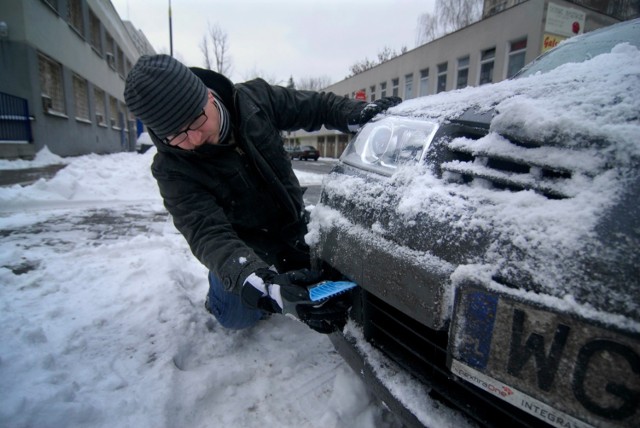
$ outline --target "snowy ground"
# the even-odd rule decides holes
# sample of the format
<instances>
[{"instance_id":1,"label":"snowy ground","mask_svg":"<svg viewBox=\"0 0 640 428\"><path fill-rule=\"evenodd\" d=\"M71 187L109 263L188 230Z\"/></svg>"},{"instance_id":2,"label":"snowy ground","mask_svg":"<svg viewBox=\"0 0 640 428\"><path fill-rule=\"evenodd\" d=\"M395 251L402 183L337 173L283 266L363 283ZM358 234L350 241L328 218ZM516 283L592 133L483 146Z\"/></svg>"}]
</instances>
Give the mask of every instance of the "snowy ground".
<instances>
[{"instance_id":1,"label":"snowy ground","mask_svg":"<svg viewBox=\"0 0 640 428\"><path fill-rule=\"evenodd\" d=\"M35 161L19 164L0 160L0 169L21 168L69 162L52 180L41 180L32 185L0 188L0 379L0 427L129 427L266 427L398 427L400 422L373 401L362 383L336 353L327 338L290 319L275 316L247 332L224 331L202 306L207 287L206 270L193 258L182 236L175 231L167 216L148 168L154 150L146 154L88 155L64 161L43 150ZM320 183L319 176L300 174L303 184Z\"/></svg>"}]
</instances>

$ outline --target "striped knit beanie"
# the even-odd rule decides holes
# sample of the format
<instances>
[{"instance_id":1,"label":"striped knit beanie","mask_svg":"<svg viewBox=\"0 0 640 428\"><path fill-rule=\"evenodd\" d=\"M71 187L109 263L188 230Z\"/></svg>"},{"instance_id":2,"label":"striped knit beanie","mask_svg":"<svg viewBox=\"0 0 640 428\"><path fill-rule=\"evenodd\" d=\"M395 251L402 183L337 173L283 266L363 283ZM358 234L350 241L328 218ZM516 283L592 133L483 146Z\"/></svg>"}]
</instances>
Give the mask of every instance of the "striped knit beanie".
<instances>
[{"instance_id":1,"label":"striped knit beanie","mask_svg":"<svg viewBox=\"0 0 640 428\"><path fill-rule=\"evenodd\" d=\"M144 123L158 138L163 139L172 134L176 133L184 126L188 125L202 110L206 104L208 96L207 88L197 76L181 63L168 55L159 55L149 56L145 55L140 58L127 76L124 94L126 103L130 111Z\"/></svg>"}]
</instances>

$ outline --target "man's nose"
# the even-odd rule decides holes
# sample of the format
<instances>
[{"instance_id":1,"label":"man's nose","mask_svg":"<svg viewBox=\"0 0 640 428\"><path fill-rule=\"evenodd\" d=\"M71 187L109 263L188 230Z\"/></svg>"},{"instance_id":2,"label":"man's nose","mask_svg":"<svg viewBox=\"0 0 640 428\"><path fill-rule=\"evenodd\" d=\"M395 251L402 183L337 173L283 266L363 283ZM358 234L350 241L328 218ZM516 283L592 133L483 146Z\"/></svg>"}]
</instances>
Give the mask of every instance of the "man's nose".
<instances>
[{"instance_id":1,"label":"man's nose","mask_svg":"<svg viewBox=\"0 0 640 428\"><path fill-rule=\"evenodd\" d=\"M188 130L187 133L188 138L190 143L196 146L200 145L204 143L202 132L199 130Z\"/></svg>"}]
</instances>

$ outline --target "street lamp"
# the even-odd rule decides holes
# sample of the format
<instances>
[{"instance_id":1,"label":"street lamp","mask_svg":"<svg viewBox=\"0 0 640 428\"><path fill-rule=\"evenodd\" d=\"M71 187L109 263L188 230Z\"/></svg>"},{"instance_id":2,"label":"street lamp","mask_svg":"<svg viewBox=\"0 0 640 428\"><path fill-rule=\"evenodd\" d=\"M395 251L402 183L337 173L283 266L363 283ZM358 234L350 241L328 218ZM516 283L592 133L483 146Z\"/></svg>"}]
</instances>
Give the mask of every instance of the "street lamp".
<instances>
[{"instance_id":1,"label":"street lamp","mask_svg":"<svg viewBox=\"0 0 640 428\"><path fill-rule=\"evenodd\" d=\"M173 47L172 28L172 21L171 4L171 0L169 0L169 8L168 12L169 18L169 27L170 47L170 56L173 57Z\"/></svg>"}]
</instances>

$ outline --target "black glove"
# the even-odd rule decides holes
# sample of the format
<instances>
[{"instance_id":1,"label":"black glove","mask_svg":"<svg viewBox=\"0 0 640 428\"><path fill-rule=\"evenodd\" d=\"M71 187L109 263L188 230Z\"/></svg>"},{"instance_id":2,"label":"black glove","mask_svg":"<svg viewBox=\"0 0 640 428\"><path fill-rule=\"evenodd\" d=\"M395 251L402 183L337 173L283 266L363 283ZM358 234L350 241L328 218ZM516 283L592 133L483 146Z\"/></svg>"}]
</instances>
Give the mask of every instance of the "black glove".
<instances>
[{"instance_id":1,"label":"black glove","mask_svg":"<svg viewBox=\"0 0 640 428\"><path fill-rule=\"evenodd\" d=\"M348 124L350 132L355 132L366 123L376 116L378 114L383 112L392 107L397 105L402 102L402 99L398 97L384 97L370 103L364 105L364 106L361 110L353 112L348 119Z\"/></svg>"},{"instance_id":2,"label":"black glove","mask_svg":"<svg viewBox=\"0 0 640 428\"><path fill-rule=\"evenodd\" d=\"M346 322L347 312L350 305L346 297L318 302L311 301L307 287L321 281L321 272L305 269L291 271L281 274L268 269L259 269L246 279L241 292L241 298L246 305L253 308L259 308L268 312L285 314L303 322L316 331L327 334L342 328Z\"/></svg>"}]
</instances>

